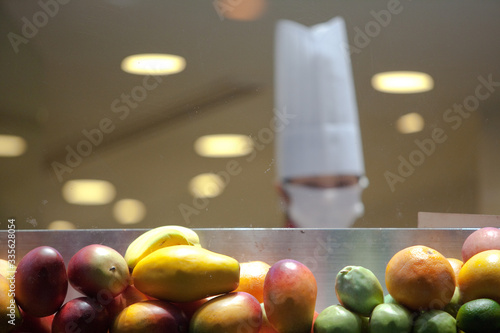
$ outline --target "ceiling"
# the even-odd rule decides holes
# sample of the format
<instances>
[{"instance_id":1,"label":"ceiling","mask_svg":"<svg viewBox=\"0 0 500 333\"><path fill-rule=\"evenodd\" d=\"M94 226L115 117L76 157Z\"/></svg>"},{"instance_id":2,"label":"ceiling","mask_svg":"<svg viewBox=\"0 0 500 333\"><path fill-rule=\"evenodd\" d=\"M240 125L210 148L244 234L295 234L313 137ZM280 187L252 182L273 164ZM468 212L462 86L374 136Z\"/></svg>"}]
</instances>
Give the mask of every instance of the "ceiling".
<instances>
[{"instance_id":1,"label":"ceiling","mask_svg":"<svg viewBox=\"0 0 500 333\"><path fill-rule=\"evenodd\" d=\"M278 19L289 19L308 25L324 22L337 15L344 16L348 32L369 187L364 192L365 216L355 223L357 227L416 227L418 211L499 214L500 182L492 163L498 160L499 139L495 129L499 124L500 95L495 84L480 89L489 95L481 100L477 111L459 113L447 111L471 100L484 80L500 81L499 2L451 0L438 1L329 1L267 0L263 15L252 21L240 21L221 16L221 10L236 11L245 1L148 1L120 0L75 2L48 0L44 1L1 1L0 26L3 36L0 51L0 131L23 136L29 144L24 156L0 159L0 227L5 229L7 217L16 217L19 228L46 228L52 220L69 220L79 228L123 228L112 217L112 203L100 206L77 206L65 203L60 190L66 180L82 178L104 179L113 183L117 191L115 201L124 198L138 199L146 205L147 215L142 222L126 227L149 227L169 223L198 227L279 227L283 225L282 205L274 189L275 165L273 140L263 137L273 117L273 49L274 29ZM172 53L186 57L187 67L182 73L161 77L157 85L134 103L126 105L126 99L143 87L147 78L122 72L119 64L124 57L138 53ZM227 159L208 159L196 155L192 144L201 134L238 133L250 136L257 143L255 153L249 156ZM375 91L369 83L375 73L390 70L416 70L428 73L435 79L435 88L430 92L408 95L385 94ZM222 195L205 201L193 199L186 188L189 180L198 173L213 172L225 175L235 162L239 172L226 178L226 187ZM103 121L111 126L91 152L57 175L53 162L67 164L68 153L86 139L85 134L103 126ZM405 135L398 133L394 126L398 116L417 111L425 120L424 131ZM422 156L416 165L405 170L403 161ZM388 174L400 176L391 188ZM431 145L438 130L442 140ZM422 142L429 144L427 152L422 146Z\"/></svg>"}]
</instances>

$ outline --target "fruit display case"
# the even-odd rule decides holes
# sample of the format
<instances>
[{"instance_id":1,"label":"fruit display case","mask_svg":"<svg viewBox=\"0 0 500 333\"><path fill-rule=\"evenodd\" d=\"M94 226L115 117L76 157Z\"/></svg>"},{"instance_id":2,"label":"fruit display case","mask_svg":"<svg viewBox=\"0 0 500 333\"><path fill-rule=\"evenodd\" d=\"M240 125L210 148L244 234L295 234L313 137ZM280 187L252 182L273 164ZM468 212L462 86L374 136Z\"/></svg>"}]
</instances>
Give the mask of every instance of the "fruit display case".
<instances>
[{"instance_id":1,"label":"fruit display case","mask_svg":"<svg viewBox=\"0 0 500 333\"><path fill-rule=\"evenodd\" d=\"M320 311L333 304L338 304L334 288L336 275L344 266L353 265L366 267L376 275L384 287L385 268L388 262L397 251L412 245L425 245L435 249L447 257L460 258L462 245L466 238L476 229L472 228L448 229L285 229L246 228L236 229L208 229L194 229L199 236L202 247L232 257L241 262L259 260L272 264L282 259L294 259L306 265L315 276L318 287L316 310ZM67 264L70 258L80 249L91 244L102 244L111 247L123 255L129 244L146 229L91 229L57 231L43 230L31 231L27 230L7 231L0 231L0 258L7 259L9 249L14 249L16 263L33 248L44 245L50 246L58 250ZM72 299L80 295L70 287L66 299Z\"/></svg>"}]
</instances>

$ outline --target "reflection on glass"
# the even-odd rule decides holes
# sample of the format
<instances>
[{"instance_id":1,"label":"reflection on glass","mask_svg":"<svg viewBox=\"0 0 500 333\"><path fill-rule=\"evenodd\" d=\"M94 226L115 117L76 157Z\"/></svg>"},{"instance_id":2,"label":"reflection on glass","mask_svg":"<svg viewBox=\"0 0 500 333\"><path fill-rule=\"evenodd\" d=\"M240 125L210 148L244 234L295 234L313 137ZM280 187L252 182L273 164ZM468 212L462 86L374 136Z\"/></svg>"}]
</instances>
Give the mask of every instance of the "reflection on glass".
<instances>
[{"instance_id":1,"label":"reflection on glass","mask_svg":"<svg viewBox=\"0 0 500 333\"><path fill-rule=\"evenodd\" d=\"M500 214L500 155L497 150L500 143L500 74L498 70L500 47L495 32L500 31L500 1L475 2L446 0L437 2L309 1L220 0L208 1L167 1L107 0L101 2L45 1L48 7L37 1L1 1L0 22L4 36L0 51L0 86L0 134L17 136L20 150L0 156L2 221L16 215L19 229L47 228L51 221L63 219L74 223L79 228L123 228L112 216L113 204L121 198L140 199L147 208L146 218L136 225L151 228L167 218L192 227L282 227L285 213L276 206L282 202L274 188L278 175L276 147L280 133L294 126L297 116L290 105L273 113L276 59L274 51L276 22L285 19L310 27L340 15L346 20L347 41L339 46L351 57L366 171L371 184L363 193L366 214L356 222L356 227L417 227L418 211L463 213ZM66 181L80 178L110 180L116 187L116 195L109 205L92 207L69 204L62 197L61 189ZM253 139L253 150L247 155L234 158L205 158L195 153L193 144L202 134L243 134ZM371 80L376 73L403 70L419 71L432 75L434 89L420 94L382 93L372 87ZM129 74L119 68L124 57L146 53L182 55L185 68L179 75ZM215 180L199 196L225 192L213 200L197 199L187 190L190 179L204 171L220 175L225 183ZM417 133L415 123L401 134L396 126L397 117L416 111L425 119L424 130ZM163 65L138 62L145 70L159 70ZM179 208L188 206L189 217ZM314 63L323 68L321 58ZM411 164L421 156L421 164Z\"/></svg>"}]
</instances>

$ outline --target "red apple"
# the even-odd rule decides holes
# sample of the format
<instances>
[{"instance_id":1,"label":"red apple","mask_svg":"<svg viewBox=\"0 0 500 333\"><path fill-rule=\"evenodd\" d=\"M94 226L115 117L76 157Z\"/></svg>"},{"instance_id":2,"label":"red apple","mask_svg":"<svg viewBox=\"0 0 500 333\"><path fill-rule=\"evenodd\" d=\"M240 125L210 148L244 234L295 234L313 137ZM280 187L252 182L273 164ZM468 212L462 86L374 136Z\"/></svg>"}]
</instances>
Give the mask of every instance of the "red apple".
<instances>
[{"instance_id":1,"label":"red apple","mask_svg":"<svg viewBox=\"0 0 500 333\"><path fill-rule=\"evenodd\" d=\"M463 244L462 249L462 256L464 265L466 261L476 254L483 251L490 250L500 250L500 229L492 227L485 227L475 231L467 237Z\"/></svg>"},{"instance_id":2,"label":"red apple","mask_svg":"<svg viewBox=\"0 0 500 333\"><path fill-rule=\"evenodd\" d=\"M96 298L101 304L110 303L112 299L122 293L129 285L131 280L128 266L122 255L115 250L107 246L99 244L94 244L85 247L78 251L70 260L68 264L68 278L70 283L74 289L87 296Z\"/></svg>"}]
</instances>

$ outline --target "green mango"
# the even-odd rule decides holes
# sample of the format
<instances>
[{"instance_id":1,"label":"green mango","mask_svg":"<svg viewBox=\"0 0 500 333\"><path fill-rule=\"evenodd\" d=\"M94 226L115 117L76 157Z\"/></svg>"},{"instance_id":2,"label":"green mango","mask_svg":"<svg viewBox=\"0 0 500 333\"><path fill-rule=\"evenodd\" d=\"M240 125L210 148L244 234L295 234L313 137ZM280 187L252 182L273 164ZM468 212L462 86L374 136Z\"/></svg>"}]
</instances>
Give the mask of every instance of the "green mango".
<instances>
[{"instance_id":1,"label":"green mango","mask_svg":"<svg viewBox=\"0 0 500 333\"><path fill-rule=\"evenodd\" d=\"M399 304L390 294L386 294L384 297L384 303L393 304Z\"/></svg>"},{"instance_id":2,"label":"green mango","mask_svg":"<svg viewBox=\"0 0 500 333\"><path fill-rule=\"evenodd\" d=\"M370 319L370 333L411 333L413 322L412 313L402 305L391 303L384 303L375 307L375 308L372 312Z\"/></svg>"},{"instance_id":3,"label":"green mango","mask_svg":"<svg viewBox=\"0 0 500 333\"><path fill-rule=\"evenodd\" d=\"M420 314L416 320L414 324L413 333L457 333L457 328L456 321L454 317L448 313L442 310L429 310Z\"/></svg>"},{"instance_id":4,"label":"green mango","mask_svg":"<svg viewBox=\"0 0 500 333\"><path fill-rule=\"evenodd\" d=\"M347 266L337 273L335 284L335 292L340 303L347 309L364 316L369 316L374 308L378 305L384 302L384 298L383 289L378 279L370 270L360 266Z\"/></svg>"},{"instance_id":5,"label":"green mango","mask_svg":"<svg viewBox=\"0 0 500 333\"><path fill-rule=\"evenodd\" d=\"M331 305L319 313L314 323L313 328L314 333L363 333L363 323L361 317L348 310L340 305Z\"/></svg>"},{"instance_id":6,"label":"green mango","mask_svg":"<svg viewBox=\"0 0 500 333\"><path fill-rule=\"evenodd\" d=\"M461 300L459 286L455 287L455 291L451 300L444 308L443 310L452 315L455 319L456 317L459 309L462 304Z\"/></svg>"}]
</instances>

